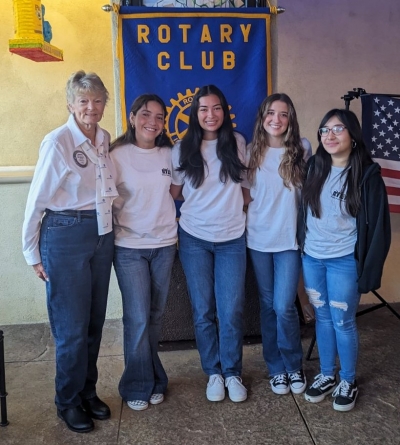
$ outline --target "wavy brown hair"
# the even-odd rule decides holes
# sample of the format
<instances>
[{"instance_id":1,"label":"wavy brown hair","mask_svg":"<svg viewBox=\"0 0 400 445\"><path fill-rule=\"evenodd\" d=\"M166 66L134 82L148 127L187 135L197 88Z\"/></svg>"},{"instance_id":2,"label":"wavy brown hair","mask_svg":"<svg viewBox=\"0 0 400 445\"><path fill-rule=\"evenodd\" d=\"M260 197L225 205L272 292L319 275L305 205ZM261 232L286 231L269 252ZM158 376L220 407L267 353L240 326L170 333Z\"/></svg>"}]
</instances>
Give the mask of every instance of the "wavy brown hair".
<instances>
[{"instance_id":1,"label":"wavy brown hair","mask_svg":"<svg viewBox=\"0 0 400 445\"><path fill-rule=\"evenodd\" d=\"M269 136L263 125L269 110L273 102L278 101L286 103L288 107L288 126L287 130L283 135L283 146L285 149L278 171L283 180L284 185L288 188L294 187L301 188L303 183L306 167L306 163L304 160L304 149L301 141L299 127L296 112L290 97L283 93L276 93L265 98L258 110L252 141L249 146L250 152L250 159L248 169L248 179L252 185L255 181L256 171L261 165L266 152L269 146Z\"/></svg>"}]
</instances>

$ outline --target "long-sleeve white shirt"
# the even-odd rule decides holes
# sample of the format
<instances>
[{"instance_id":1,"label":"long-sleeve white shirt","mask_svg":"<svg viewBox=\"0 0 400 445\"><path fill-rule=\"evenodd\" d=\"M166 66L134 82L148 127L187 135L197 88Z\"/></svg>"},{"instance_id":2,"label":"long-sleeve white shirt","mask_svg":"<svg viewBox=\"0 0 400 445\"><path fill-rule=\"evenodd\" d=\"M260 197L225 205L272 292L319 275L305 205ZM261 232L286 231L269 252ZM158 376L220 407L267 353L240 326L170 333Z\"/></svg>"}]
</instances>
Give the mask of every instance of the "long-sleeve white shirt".
<instances>
[{"instance_id":1,"label":"long-sleeve white shirt","mask_svg":"<svg viewBox=\"0 0 400 445\"><path fill-rule=\"evenodd\" d=\"M92 210L96 208L96 165L89 160L80 147L85 142L90 141L81 131L75 121L74 116L70 115L67 123L46 135L40 147L39 156L28 196L22 232L23 253L28 265L40 264L39 240L41 221L46 208L56 211L69 210ZM103 143L105 148L109 146L110 136L108 132L97 126L95 144L96 148ZM114 170L108 156L105 161L110 169Z\"/></svg>"}]
</instances>

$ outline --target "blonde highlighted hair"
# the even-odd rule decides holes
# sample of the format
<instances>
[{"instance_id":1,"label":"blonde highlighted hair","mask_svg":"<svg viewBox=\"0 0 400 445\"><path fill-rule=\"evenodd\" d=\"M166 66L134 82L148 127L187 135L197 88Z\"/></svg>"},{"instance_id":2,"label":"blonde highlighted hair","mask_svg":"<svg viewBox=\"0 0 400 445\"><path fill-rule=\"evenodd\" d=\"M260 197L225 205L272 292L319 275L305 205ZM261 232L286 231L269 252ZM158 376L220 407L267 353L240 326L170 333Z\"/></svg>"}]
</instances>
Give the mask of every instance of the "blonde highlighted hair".
<instances>
[{"instance_id":1,"label":"blonde highlighted hair","mask_svg":"<svg viewBox=\"0 0 400 445\"><path fill-rule=\"evenodd\" d=\"M278 101L286 103L288 107L288 127L283 136L283 141L284 153L278 171L283 180L284 185L288 188L294 187L301 188L303 183L305 172L306 164L304 160L304 149L301 141L299 127L296 112L290 97L283 93L276 93L267 97L259 107L256 120L253 134L253 138L249 146L250 152L250 159L248 167L248 178L251 184L255 183L256 171L261 165L266 152L269 146L269 136L263 125L269 110L273 102Z\"/></svg>"}]
</instances>

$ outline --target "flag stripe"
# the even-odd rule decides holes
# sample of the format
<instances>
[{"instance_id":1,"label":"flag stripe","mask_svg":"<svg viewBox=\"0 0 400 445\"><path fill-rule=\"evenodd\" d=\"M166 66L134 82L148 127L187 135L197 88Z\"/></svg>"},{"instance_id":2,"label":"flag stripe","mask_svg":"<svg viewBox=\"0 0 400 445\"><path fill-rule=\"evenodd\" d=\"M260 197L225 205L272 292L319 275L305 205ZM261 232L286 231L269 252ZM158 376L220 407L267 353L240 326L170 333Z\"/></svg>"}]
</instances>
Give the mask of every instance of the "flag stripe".
<instances>
[{"instance_id":1,"label":"flag stripe","mask_svg":"<svg viewBox=\"0 0 400 445\"><path fill-rule=\"evenodd\" d=\"M400 188L400 179L396 179L385 177L384 178L385 186L390 187Z\"/></svg>"},{"instance_id":2,"label":"flag stripe","mask_svg":"<svg viewBox=\"0 0 400 445\"><path fill-rule=\"evenodd\" d=\"M386 189L388 194L390 195L399 196L400 198L400 189L395 187L388 187L387 185Z\"/></svg>"},{"instance_id":3,"label":"flag stripe","mask_svg":"<svg viewBox=\"0 0 400 445\"><path fill-rule=\"evenodd\" d=\"M391 170L383 168L381 171L382 175L382 176L390 178L400 179L400 171Z\"/></svg>"}]
</instances>

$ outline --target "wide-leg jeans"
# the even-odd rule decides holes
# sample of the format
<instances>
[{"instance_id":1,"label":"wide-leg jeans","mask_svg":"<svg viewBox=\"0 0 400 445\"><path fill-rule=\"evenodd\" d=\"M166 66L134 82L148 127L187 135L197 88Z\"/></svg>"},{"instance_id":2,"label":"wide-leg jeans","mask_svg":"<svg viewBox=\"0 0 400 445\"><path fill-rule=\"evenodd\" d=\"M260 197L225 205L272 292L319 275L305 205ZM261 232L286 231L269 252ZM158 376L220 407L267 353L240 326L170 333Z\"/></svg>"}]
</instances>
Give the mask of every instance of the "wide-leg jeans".
<instances>
[{"instance_id":1,"label":"wide-leg jeans","mask_svg":"<svg viewBox=\"0 0 400 445\"><path fill-rule=\"evenodd\" d=\"M291 250L279 252L261 252L249 248L249 253L252 261L259 292L260 304L260 317L264 359L267 365L269 372L272 377L280 374L298 372L302 367L302 350L299 319L295 302L301 265L300 251L296 250Z\"/></svg>"},{"instance_id":2,"label":"wide-leg jeans","mask_svg":"<svg viewBox=\"0 0 400 445\"><path fill-rule=\"evenodd\" d=\"M115 246L114 266L122 296L123 307L124 351L125 368L119 383L119 392L124 401L140 400L148 402L152 394L164 394L167 388L168 379L158 354L158 347L162 318L167 299L172 268L176 254L176 244L169 246L151 249L137 249Z\"/></svg>"},{"instance_id":3,"label":"wide-leg jeans","mask_svg":"<svg viewBox=\"0 0 400 445\"><path fill-rule=\"evenodd\" d=\"M96 396L96 385L98 377L97 362L105 317L114 246L114 236L113 232L99 237L98 232L96 211L81 211L78 216L66 216L47 211L42 221L40 240L40 250L43 266L50 279L46 282L47 304L50 324L56 347L56 374L55 383L56 393L55 402L58 408L62 410L79 406L82 399L88 399Z\"/></svg>"},{"instance_id":4,"label":"wide-leg jeans","mask_svg":"<svg viewBox=\"0 0 400 445\"><path fill-rule=\"evenodd\" d=\"M224 378L231 376L240 376L242 371L243 317L245 294L246 251L244 234L239 238L225 242L210 242L199 239L179 228L179 254L187 282L188 290L192 305L194 323L197 347L200 355L203 370L207 375L222 374Z\"/></svg>"},{"instance_id":5,"label":"wide-leg jeans","mask_svg":"<svg viewBox=\"0 0 400 445\"><path fill-rule=\"evenodd\" d=\"M353 254L337 258L325 259L316 259L304 253L302 260L305 290L314 309L316 320L316 334L322 374L329 376L335 375L336 363L336 356L339 356L341 368L339 374L341 379L352 383L356 376L356 367L358 355L359 341L356 320L356 314L360 299L360 295L358 291L356 263Z\"/></svg>"}]
</instances>

